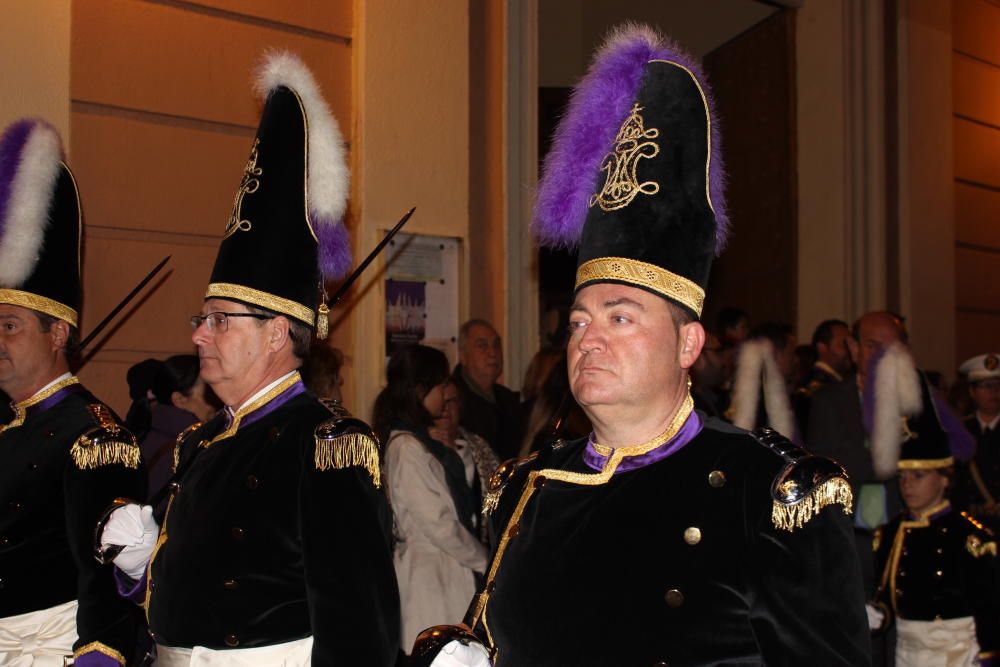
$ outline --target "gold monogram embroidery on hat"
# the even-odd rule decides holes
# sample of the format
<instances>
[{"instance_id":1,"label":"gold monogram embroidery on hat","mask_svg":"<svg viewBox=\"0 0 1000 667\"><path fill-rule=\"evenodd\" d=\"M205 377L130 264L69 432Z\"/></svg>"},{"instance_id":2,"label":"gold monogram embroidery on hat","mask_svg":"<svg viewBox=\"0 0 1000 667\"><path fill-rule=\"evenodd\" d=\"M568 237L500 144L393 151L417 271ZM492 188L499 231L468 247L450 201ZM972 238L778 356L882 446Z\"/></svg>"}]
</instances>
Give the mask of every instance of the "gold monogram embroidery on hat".
<instances>
[{"instance_id":1,"label":"gold monogram embroidery on hat","mask_svg":"<svg viewBox=\"0 0 1000 667\"><path fill-rule=\"evenodd\" d=\"M639 182L637 172L639 161L644 158L648 159L656 156L661 150L653 139L659 138L659 130L655 128L645 129L640 107L638 103L634 103L630 114L621 127L615 139L614 148L603 160L601 170L606 172L606 179L602 190L591 197L590 208L597 204L604 211L616 210L629 205L638 194L652 195L659 192L660 186L654 181Z\"/></svg>"},{"instance_id":2,"label":"gold monogram embroidery on hat","mask_svg":"<svg viewBox=\"0 0 1000 667\"><path fill-rule=\"evenodd\" d=\"M256 139L250 153L240 185L235 198L232 213L226 227L224 239L229 237L237 231L249 231L252 227L252 223L248 220L241 219L242 215L241 209L244 195L256 193L260 186L260 182L258 178L262 173L262 169L257 167L259 139Z\"/></svg>"}]
</instances>

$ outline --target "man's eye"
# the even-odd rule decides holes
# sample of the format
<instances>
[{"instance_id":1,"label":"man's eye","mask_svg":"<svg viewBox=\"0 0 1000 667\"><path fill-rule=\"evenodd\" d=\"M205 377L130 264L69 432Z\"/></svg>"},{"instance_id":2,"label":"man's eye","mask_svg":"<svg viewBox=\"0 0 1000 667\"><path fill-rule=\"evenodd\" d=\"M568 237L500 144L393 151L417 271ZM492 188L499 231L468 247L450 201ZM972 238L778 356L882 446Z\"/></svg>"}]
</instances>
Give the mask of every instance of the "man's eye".
<instances>
[{"instance_id":1,"label":"man's eye","mask_svg":"<svg viewBox=\"0 0 1000 667\"><path fill-rule=\"evenodd\" d=\"M581 330L586 326L586 322L580 321L571 321L568 326L569 333L573 333L574 331Z\"/></svg>"},{"instance_id":2,"label":"man's eye","mask_svg":"<svg viewBox=\"0 0 1000 667\"><path fill-rule=\"evenodd\" d=\"M629 318L625 316L621 315L616 315L611 318L615 324L625 324L630 322Z\"/></svg>"}]
</instances>

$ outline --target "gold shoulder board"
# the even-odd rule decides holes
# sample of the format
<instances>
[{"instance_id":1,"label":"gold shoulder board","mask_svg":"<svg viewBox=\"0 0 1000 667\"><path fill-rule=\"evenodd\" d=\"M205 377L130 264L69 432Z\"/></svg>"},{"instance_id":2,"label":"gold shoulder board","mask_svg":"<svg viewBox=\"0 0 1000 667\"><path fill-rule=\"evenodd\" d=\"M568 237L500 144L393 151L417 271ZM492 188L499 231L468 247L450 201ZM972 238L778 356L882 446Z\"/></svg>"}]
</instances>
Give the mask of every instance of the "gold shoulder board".
<instances>
[{"instance_id":1,"label":"gold shoulder board","mask_svg":"<svg viewBox=\"0 0 1000 667\"><path fill-rule=\"evenodd\" d=\"M190 434L202 426L203 422L195 422L184 429L179 433L175 441L175 446L173 452L173 472L176 472L180 461L180 456L183 443Z\"/></svg>"},{"instance_id":2,"label":"gold shoulder board","mask_svg":"<svg viewBox=\"0 0 1000 667\"><path fill-rule=\"evenodd\" d=\"M534 460L537 456L537 451L526 457L518 459L511 459L501 463L490 477L483 500L482 515L487 516L497 508L504 489L512 478L516 470L522 465Z\"/></svg>"},{"instance_id":3,"label":"gold shoulder board","mask_svg":"<svg viewBox=\"0 0 1000 667\"><path fill-rule=\"evenodd\" d=\"M108 408L102 404L97 403L87 406L97 426L79 437L71 448L70 453L75 465L79 469L91 469L111 465L121 465L133 469L138 468L141 459L140 448L134 436L117 422Z\"/></svg>"},{"instance_id":4,"label":"gold shoulder board","mask_svg":"<svg viewBox=\"0 0 1000 667\"><path fill-rule=\"evenodd\" d=\"M315 430L315 451L314 460L316 469L322 471L352 467L362 467L368 471L375 486L380 488L381 482L378 438L365 422L352 417L334 417L319 424Z\"/></svg>"}]
</instances>

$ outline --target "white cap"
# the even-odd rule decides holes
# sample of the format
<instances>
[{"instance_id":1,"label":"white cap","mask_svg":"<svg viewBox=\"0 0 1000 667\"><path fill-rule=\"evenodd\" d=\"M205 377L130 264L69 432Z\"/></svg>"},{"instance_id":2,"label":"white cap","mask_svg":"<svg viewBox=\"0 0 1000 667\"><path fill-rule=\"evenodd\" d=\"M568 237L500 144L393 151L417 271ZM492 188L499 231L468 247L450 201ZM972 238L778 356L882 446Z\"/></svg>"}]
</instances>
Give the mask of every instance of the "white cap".
<instances>
[{"instance_id":1,"label":"white cap","mask_svg":"<svg viewBox=\"0 0 1000 667\"><path fill-rule=\"evenodd\" d=\"M989 353L976 356L967 360L959 367L959 371L967 376L969 382L975 382L995 378L1000 378L1000 355L993 353Z\"/></svg>"}]
</instances>

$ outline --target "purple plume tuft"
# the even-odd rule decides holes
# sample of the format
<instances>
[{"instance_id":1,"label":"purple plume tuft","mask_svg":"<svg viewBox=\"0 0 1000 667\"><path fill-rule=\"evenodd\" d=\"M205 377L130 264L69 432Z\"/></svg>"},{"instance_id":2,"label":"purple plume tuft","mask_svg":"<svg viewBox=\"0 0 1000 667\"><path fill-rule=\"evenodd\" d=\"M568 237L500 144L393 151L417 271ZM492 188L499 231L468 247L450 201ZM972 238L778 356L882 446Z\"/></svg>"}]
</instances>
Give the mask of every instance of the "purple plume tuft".
<instances>
[{"instance_id":1,"label":"purple plume tuft","mask_svg":"<svg viewBox=\"0 0 1000 667\"><path fill-rule=\"evenodd\" d=\"M565 116L558 126L543 167L532 222L533 233L540 244L552 247L575 247L579 241L602 161L629 112L639 90L646 64L651 60L664 60L677 63L692 72L706 95L711 123L711 154L709 180L709 191L717 222L716 253L721 252L730 228L725 203L725 180L717 118L714 112L713 99L699 62L649 26L627 23L613 31L595 56L588 72L573 91Z\"/></svg>"},{"instance_id":2,"label":"purple plume tuft","mask_svg":"<svg viewBox=\"0 0 1000 667\"><path fill-rule=\"evenodd\" d=\"M337 221L336 224L314 224L314 228L318 242L318 256L320 270L325 280L340 278L347 274L352 265L352 254L349 235L346 226L343 221ZM310 218L315 222L318 216L316 212L310 212Z\"/></svg>"},{"instance_id":3,"label":"purple plume tuft","mask_svg":"<svg viewBox=\"0 0 1000 667\"><path fill-rule=\"evenodd\" d=\"M41 121L34 119L22 119L10 125L0 137L0 239L4 233L8 207L12 194L12 186L20 164L23 150L33 127Z\"/></svg>"}]
</instances>

